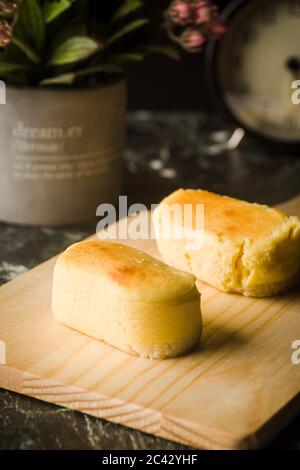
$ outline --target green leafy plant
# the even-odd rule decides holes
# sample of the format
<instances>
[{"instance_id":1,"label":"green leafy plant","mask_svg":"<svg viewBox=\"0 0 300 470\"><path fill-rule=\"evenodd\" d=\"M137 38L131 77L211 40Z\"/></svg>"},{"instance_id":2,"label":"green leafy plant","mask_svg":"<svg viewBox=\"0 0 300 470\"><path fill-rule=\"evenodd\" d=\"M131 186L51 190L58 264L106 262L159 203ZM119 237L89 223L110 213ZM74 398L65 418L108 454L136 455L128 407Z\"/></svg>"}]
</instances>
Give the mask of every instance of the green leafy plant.
<instances>
[{"instance_id":1,"label":"green leafy plant","mask_svg":"<svg viewBox=\"0 0 300 470\"><path fill-rule=\"evenodd\" d=\"M168 14L164 17L164 10L170 3L163 0L111 0L107 1L69 0L0 0L0 77L10 84L27 86L80 85L99 80L112 75L121 74L127 63L141 61L150 53L162 53L173 59L179 59L178 50L169 42L165 27L166 17L169 34L172 29L172 17L176 23L177 16L172 16L171 6ZM172 33L169 37L173 39L178 37ZM183 0L190 4L195 3L191 0Z\"/></svg>"}]
</instances>

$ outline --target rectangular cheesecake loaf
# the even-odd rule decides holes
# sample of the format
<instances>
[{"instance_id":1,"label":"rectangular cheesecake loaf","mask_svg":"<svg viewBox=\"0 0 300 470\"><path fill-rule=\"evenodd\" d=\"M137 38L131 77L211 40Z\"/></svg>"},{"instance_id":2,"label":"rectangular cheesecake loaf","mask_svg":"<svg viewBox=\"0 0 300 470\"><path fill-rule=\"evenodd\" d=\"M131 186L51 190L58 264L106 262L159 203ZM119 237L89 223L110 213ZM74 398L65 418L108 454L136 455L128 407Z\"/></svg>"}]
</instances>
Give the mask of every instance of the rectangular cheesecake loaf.
<instances>
[{"instance_id":1,"label":"rectangular cheesecake loaf","mask_svg":"<svg viewBox=\"0 0 300 470\"><path fill-rule=\"evenodd\" d=\"M248 296L263 297L282 293L299 281L300 273L300 220L296 217L289 217L282 212L264 205L255 204L209 192L204 190L180 189L165 198L156 209L153 216L158 248L165 262L180 269L193 273L197 278L223 291L239 293ZM161 236L162 229L165 223L165 208L192 206L192 222L196 226L198 214L195 207L199 204L204 206L204 236L202 245L197 249L192 249L186 238L176 238L170 233L169 239ZM183 218L171 216L170 221L172 229L176 229L176 225L183 224Z\"/></svg>"},{"instance_id":2,"label":"rectangular cheesecake loaf","mask_svg":"<svg viewBox=\"0 0 300 470\"><path fill-rule=\"evenodd\" d=\"M201 337L202 323L200 305L200 296L195 284L196 278L188 273L177 270L138 250L118 243L96 240L89 240L73 244L59 256L54 269L52 299L52 308L55 318L63 324L92 337L105 342L124 351L147 358L158 359L180 355L197 344Z\"/></svg>"}]
</instances>

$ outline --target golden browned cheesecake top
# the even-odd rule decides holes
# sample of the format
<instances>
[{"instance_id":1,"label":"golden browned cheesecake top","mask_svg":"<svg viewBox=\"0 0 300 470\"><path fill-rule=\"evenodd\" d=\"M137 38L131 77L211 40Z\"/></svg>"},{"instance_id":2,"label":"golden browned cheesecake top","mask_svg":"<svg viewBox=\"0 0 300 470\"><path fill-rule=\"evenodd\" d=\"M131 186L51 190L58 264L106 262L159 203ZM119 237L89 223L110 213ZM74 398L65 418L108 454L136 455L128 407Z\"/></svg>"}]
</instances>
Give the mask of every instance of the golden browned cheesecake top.
<instances>
[{"instance_id":1,"label":"golden browned cheesecake top","mask_svg":"<svg viewBox=\"0 0 300 470\"><path fill-rule=\"evenodd\" d=\"M194 295L195 277L191 274L173 268L141 251L125 245L108 241L96 240L88 240L74 244L61 254L58 260L58 264L71 268L71 271L78 272L83 271L89 275L96 277L104 282L109 281L115 284L116 288L116 293L123 289L129 291L137 297L142 299L150 296L155 301L165 299L169 299L174 296Z\"/></svg>"},{"instance_id":2,"label":"golden browned cheesecake top","mask_svg":"<svg viewBox=\"0 0 300 470\"><path fill-rule=\"evenodd\" d=\"M183 189L179 189L163 200L161 204L178 204L182 205L187 204L192 204L192 210L193 218L197 217L196 212L196 204L204 204L204 227L206 231L222 234L234 240L239 241L249 237L254 240L261 237L267 236L289 219L284 213L266 206L248 202L229 197L216 194L205 190Z\"/></svg>"}]
</instances>

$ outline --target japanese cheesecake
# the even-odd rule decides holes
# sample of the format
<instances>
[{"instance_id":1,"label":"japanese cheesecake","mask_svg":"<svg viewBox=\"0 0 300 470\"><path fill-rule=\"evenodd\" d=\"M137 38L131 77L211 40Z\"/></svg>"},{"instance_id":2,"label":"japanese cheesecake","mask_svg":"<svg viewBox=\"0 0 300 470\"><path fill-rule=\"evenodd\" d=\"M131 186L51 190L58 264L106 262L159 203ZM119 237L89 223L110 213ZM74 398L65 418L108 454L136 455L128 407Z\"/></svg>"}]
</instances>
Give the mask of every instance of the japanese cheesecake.
<instances>
[{"instance_id":1,"label":"japanese cheesecake","mask_svg":"<svg viewBox=\"0 0 300 470\"><path fill-rule=\"evenodd\" d=\"M52 307L54 315L59 322L97 339L102 340L124 351L149 358L160 359L178 355L193 347L200 339L202 327L200 304L200 296L195 285L194 275L173 268L140 251L121 244L104 241L91 240L77 243L71 246L58 257L54 270L52 300Z\"/></svg>"},{"instance_id":2,"label":"japanese cheesecake","mask_svg":"<svg viewBox=\"0 0 300 470\"><path fill-rule=\"evenodd\" d=\"M282 293L299 281L300 275L300 220L296 217L290 217L278 210L269 207L215 194L204 190L180 189L165 198L156 209L153 217L158 247L164 261L175 267L192 273L199 279L223 291L239 293L246 296L263 297ZM191 238L187 239L183 230L179 236L174 236L175 231L183 227L184 221L184 207L191 207L190 227L199 238L202 232L197 229L204 221L202 243L191 243ZM162 228L166 226L166 215L169 210L169 236L162 236ZM175 217L175 207L182 209L180 217ZM204 213L199 210L203 206Z\"/></svg>"}]
</instances>

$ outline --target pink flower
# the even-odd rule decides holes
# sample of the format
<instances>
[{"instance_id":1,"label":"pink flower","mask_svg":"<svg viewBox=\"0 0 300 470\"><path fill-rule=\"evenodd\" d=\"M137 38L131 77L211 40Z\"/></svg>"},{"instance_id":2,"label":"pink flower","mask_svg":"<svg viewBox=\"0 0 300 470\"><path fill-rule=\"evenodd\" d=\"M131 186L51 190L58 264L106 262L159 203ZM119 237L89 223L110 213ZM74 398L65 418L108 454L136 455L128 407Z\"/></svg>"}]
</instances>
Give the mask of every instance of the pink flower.
<instances>
[{"instance_id":1,"label":"pink flower","mask_svg":"<svg viewBox=\"0 0 300 470\"><path fill-rule=\"evenodd\" d=\"M17 3L11 0L0 0L0 14L7 17L12 16L16 11L18 7Z\"/></svg>"},{"instance_id":2,"label":"pink flower","mask_svg":"<svg viewBox=\"0 0 300 470\"><path fill-rule=\"evenodd\" d=\"M4 20L1 20L0 18L0 48L4 48L6 46L11 42L12 34L12 29L9 23Z\"/></svg>"},{"instance_id":3,"label":"pink flower","mask_svg":"<svg viewBox=\"0 0 300 470\"><path fill-rule=\"evenodd\" d=\"M209 30L211 35L216 38L220 37L221 35L225 33L226 29L226 28L225 24L221 21L220 20L216 20L209 26Z\"/></svg>"},{"instance_id":4,"label":"pink flower","mask_svg":"<svg viewBox=\"0 0 300 470\"><path fill-rule=\"evenodd\" d=\"M192 17L192 10L190 2L183 0L173 0L170 5L168 11L168 15L171 21L178 24L183 25L187 24L191 19Z\"/></svg>"},{"instance_id":5,"label":"pink flower","mask_svg":"<svg viewBox=\"0 0 300 470\"><path fill-rule=\"evenodd\" d=\"M204 34L196 28L190 27L184 30L181 36L181 39L182 47L189 52L198 52L202 49L202 45L206 42L206 38Z\"/></svg>"},{"instance_id":6,"label":"pink flower","mask_svg":"<svg viewBox=\"0 0 300 470\"><path fill-rule=\"evenodd\" d=\"M209 37L218 38L227 30L223 22L219 20L219 10L213 1L207 0L173 0L170 5L166 15L166 29L169 36L173 41L177 43L188 52L198 52L202 50L202 47Z\"/></svg>"},{"instance_id":7,"label":"pink flower","mask_svg":"<svg viewBox=\"0 0 300 470\"><path fill-rule=\"evenodd\" d=\"M207 0L203 0L193 4L194 16L194 20L195 24L204 24L209 23L218 16L218 7Z\"/></svg>"}]
</instances>

